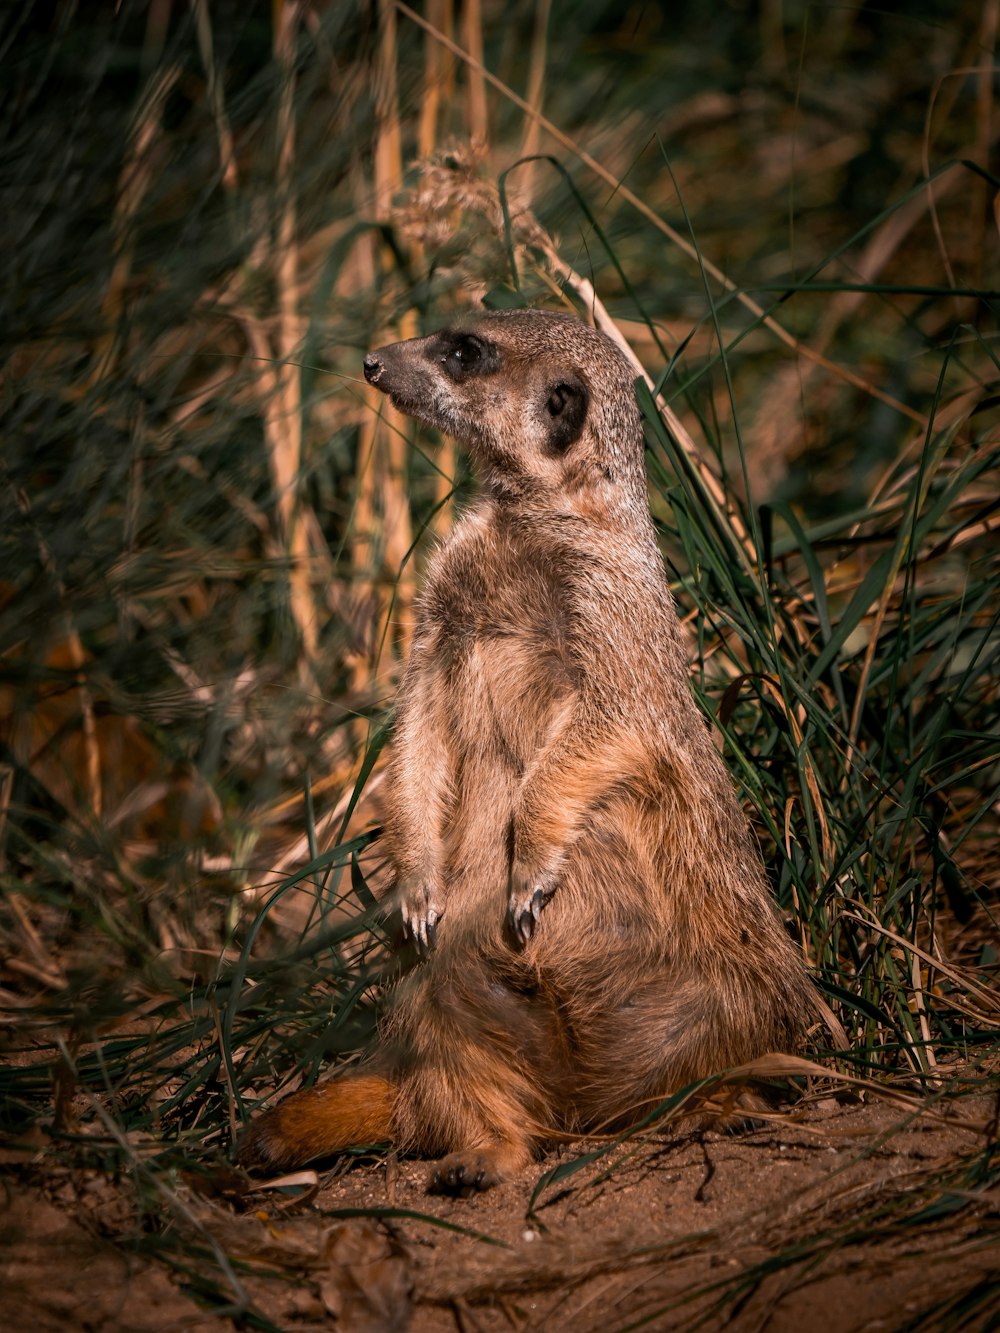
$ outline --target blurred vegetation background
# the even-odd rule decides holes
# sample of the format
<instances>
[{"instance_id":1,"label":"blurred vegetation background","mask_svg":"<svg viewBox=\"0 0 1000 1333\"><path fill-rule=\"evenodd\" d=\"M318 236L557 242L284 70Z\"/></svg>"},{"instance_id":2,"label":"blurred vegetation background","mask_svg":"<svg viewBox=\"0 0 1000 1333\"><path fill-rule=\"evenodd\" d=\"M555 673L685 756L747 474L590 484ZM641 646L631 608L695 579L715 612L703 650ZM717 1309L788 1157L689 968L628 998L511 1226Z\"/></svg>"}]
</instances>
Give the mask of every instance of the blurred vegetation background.
<instances>
[{"instance_id":1,"label":"blurred vegetation background","mask_svg":"<svg viewBox=\"0 0 1000 1333\"><path fill-rule=\"evenodd\" d=\"M693 654L692 684L711 716L758 830L782 907L851 1043L840 1068L944 1095L943 1070L980 1084L997 1076L998 558L997 0L831 5L761 0L623 6L602 0L238 3L166 0L84 7L65 1L8 7L0 19L4 281L0 554L0 796L6 1128L40 1121L63 1148L85 1123L106 1152L193 1153L227 1143L253 1101L359 1047L374 1027L385 925L376 918L378 778L423 559L469 488L452 444L396 416L359 377L365 349L434 328L481 301L569 307L627 343L645 372L651 500Z\"/></svg>"}]
</instances>

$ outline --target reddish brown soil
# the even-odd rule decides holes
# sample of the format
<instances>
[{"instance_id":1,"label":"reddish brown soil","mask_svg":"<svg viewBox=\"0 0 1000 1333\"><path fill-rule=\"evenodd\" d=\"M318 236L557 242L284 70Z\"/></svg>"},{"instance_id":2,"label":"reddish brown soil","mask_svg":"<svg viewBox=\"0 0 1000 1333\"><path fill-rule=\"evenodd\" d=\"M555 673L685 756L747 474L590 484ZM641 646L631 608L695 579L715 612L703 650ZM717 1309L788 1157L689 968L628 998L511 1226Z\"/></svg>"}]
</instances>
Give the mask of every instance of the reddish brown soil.
<instances>
[{"instance_id":1,"label":"reddish brown soil","mask_svg":"<svg viewBox=\"0 0 1000 1333\"><path fill-rule=\"evenodd\" d=\"M968 1190L967 1206L904 1226L904 1215L943 1196L931 1186L935 1169L982 1150L993 1108L981 1101L961 1108L966 1127L919 1118L901 1125L901 1110L878 1104L841 1106L829 1099L801 1115L734 1138L718 1134L661 1136L605 1158L549 1189L529 1221L526 1209L541 1170L571 1158L565 1151L487 1196L457 1201L426 1195L426 1163L389 1161L334 1172L304 1201L274 1188L254 1192L241 1213L220 1199L205 1201L178 1185L175 1198L179 1234L203 1249L212 1239L226 1251L256 1309L281 1329L432 1333L436 1330L607 1333L638 1327L661 1329L813 1330L817 1333L988 1326L988 1309L971 1309L963 1323L961 1303L1000 1267L1000 1199ZM135 1252L135 1191L96 1173L42 1174L21 1156L11 1169L0 1233L0 1327L6 1330L167 1330L229 1326L233 1312L207 1312L156 1262ZM467 1230L451 1232L416 1218L347 1219L341 1210L374 1208L415 1211ZM798 1243L799 1261L759 1267Z\"/></svg>"}]
</instances>

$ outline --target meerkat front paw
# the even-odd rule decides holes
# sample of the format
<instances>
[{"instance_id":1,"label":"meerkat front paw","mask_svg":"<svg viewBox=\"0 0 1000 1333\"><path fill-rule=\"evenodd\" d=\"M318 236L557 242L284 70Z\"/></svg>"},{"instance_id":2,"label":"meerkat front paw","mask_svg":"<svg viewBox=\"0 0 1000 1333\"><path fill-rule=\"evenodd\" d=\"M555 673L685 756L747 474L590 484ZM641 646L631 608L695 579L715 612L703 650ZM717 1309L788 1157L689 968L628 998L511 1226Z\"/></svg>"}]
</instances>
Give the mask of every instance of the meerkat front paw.
<instances>
[{"instance_id":1,"label":"meerkat front paw","mask_svg":"<svg viewBox=\"0 0 1000 1333\"><path fill-rule=\"evenodd\" d=\"M436 926L444 914L443 896L432 882L422 881L412 888L400 893L399 902L406 934L421 954L428 954L436 945Z\"/></svg>"},{"instance_id":2,"label":"meerkat front paw","mask_svg":"<svg viewBox=\"0 0 1000 1333\"><path fill-rule=\"evenodd\" d=\"M515 938L522 945L526 945L532 937L540 919L541 912L554 895L557 886L554 875L521 872L516 867L512 870L507 914L509 927Z\"/></svg>"}]
</instances>

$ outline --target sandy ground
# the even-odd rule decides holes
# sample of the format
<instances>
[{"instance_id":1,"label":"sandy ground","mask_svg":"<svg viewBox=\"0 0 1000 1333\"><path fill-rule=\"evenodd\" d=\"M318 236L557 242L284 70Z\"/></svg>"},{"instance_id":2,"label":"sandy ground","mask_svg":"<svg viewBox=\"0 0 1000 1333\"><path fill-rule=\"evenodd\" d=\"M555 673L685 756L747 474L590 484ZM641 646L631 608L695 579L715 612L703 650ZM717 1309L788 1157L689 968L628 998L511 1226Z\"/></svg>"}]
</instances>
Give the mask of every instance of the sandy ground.
<instances>
[{"instance_id":1,"label":"sandy ground","mask_svg":"<svg viewBox=\"0 0 1000 1333\"><path fill-rule=\"evenodd\" d=\"M373 1165L342 1165L310 1187L258 1189L235 1207L225 1197L205 1198L179 1181L175 1197L178 1234L193 1246L225 1250L244 1293L274 1327L295 1330L338 1328L360 1333L517 1330L616 1333L629 1329L813 1330L817 1333L989 1326L990 1310L973 1299L1000 1279L1000 1198L987 1191L959 1199L928 1186L937 1167L983 1150L994 1108L981 1100L963 1105L964 1127L920 1118L901 1124L901 1110L881 1104L840 1106L831 1099L742 1136L673 1133L620 1149L546 1189L529 1216L529 1202L542 1171L572 1159L569 1150L554 1154L513 1182L484 1196L458 1201L426 1194L427 1164L390 1158ZM0 1239L0 1326L5 1330L156 1330L225 1327L239 1322L236 1309L207 1311L185 1288L183 1276L151 1260L138 1224L134 1183L91 1172L46 1173L22 1155L8 1155ZM387 1210L377 1220L344 1216L354 1209ZM767 1265L797 1243L798 1262ZM924 1207L918 1224L901 1219Z\"/></svg>"}]
</instances>

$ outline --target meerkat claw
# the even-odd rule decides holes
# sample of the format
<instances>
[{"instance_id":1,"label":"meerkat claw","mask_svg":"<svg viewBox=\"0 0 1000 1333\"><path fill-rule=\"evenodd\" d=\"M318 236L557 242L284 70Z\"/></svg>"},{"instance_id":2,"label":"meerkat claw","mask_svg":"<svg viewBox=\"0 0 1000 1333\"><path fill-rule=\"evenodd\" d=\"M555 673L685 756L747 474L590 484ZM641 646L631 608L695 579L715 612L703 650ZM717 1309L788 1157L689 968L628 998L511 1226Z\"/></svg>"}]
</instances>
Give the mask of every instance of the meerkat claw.
<instances>
[{"instance_id":1,"label":"meerkat claw","mask_svg":"<svg viewBox=\"0 0 1000 1333\"><path fill-rule=\"evenodd\" d=\"M425 957L436 948L436 929L441 913L433 907L427 907L422 910L404 910L403 917L405 935L413 944L421 956Z\"/></svg>"},{"instance_id":2,"label":"meerkat claw","mask_svg":"<svg viewBox=\"0 0 1000 1333\"><path fill-rule=\"evenodd\" d=\"M508 911L508 918L513 933L520 944L525 945L530 941L540 920L542 911L552 896L554 890L536 886L529 897L525 895L512 895Z\"/></svg>"}]
</instances>

